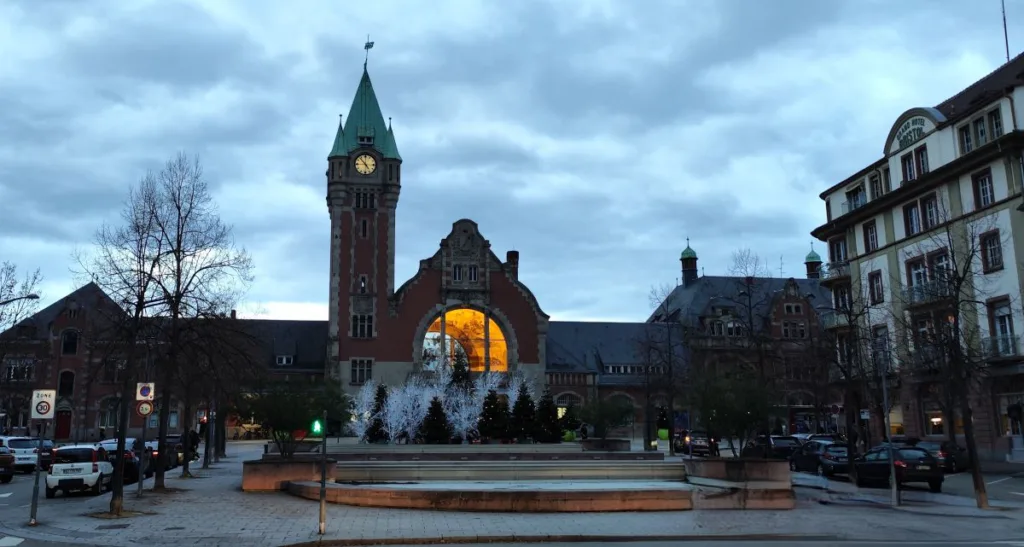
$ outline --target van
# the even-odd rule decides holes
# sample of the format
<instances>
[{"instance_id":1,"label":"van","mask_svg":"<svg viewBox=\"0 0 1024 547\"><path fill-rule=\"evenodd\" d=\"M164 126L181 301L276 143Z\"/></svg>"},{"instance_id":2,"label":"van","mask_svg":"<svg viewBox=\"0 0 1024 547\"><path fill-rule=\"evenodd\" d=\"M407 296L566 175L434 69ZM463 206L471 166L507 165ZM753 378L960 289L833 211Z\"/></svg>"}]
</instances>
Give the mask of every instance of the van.
<instances>
[{"instance_id":1,"label":"van","mask_svg":"<svg viewBox=\"0 0 1024 547\"><path fill-rule=\"evenodd\" d=\"M75 491L89 490L93 495L98 495L104 491L110 489L114 472L114 466L109 460L108 453L104 448L91 445L72 445L57 448L53 453L53 462L49 472L46 477L46 498L53 498L58 490L65 494Z\"/></svg>"}]
</instances>

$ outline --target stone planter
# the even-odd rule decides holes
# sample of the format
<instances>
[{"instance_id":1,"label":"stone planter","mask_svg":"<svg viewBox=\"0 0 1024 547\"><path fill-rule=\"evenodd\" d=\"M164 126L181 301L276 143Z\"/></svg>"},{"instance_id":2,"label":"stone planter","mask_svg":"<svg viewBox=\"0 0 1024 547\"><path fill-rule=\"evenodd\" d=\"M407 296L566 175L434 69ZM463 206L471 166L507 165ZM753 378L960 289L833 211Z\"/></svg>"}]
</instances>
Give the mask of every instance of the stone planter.
<instances>
[{"instance_id":1,"label":"stone planter","mask_svg":"<svg viewBox=\"0 0 1024 547\"><path fill-rule=\"evenodd\" d=\"M631 451L631 439L586 439L579 441L583 451L625 452Z\"/></svg>"},{"instance_id":2,"label":"stone planter","mask_svg":"<svg viewBox=\"0 0 1024 547\"><path fill-rule=\"evenodd\" d=\"M788 483L792 480L788 462L786 460L705 458L701 459L684 460L687 476L700 477L735 482L758 481L776 481Z\"/></svg>"},{"instance_id":3,"label":"stone planter","mask_svg":"<svg viewBox=\"0 0 1024 547\"><path fill-rule=\"evenodd\" d=\"M275 459L243 461L242 490L246 492L275 491L285 490L289 481L319 481L321 473L321 461L317 459L283 460ZM326 462L328 482L335 479L336 461L329 458Z\"/></svg>"}]
</instances>

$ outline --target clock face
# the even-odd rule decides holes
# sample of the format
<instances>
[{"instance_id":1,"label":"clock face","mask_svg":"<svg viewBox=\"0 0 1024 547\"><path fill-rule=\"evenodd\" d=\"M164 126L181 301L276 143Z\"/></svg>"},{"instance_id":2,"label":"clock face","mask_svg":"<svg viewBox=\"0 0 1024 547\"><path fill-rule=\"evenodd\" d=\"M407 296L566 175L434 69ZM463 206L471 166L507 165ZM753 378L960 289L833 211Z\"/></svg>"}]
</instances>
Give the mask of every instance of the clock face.
<instances>
[{"instance_id":1,"label":"clock face","mask_svg":"<svg viewBox=\"0 0 1024 547\"><path fill-rule=\"evenodd\" d=\"M367 175L372 174L376 168L376 164L375 160L372 156L363 154L357 157L355 161L355 168L360 174Z\"/></svg>"}]
</instances>

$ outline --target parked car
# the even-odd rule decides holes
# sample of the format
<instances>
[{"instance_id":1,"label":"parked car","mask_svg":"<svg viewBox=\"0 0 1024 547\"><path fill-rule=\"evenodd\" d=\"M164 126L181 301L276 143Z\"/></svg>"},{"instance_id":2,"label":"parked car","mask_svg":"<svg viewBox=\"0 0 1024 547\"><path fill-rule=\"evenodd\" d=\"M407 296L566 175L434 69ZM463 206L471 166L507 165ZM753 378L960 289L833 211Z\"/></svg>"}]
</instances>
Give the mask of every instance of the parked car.
<instances>
[{"instance_id":1,"label":"parked car","mask_svg":"<svg viewBox=\"0 0 1024 547\"><path fill-rule=\"evenodd\" d=\"M131 482L137 481L143 476L148 478L154 474L155 470L153 454L155 450L150 441L143 444L141 440L129 437L125 439L125 451L124 480ZM117 439L108 439L96 444L106 450L111 463L116 466ZM146 461L144 473L140 474L143 455Z\"/></svg>"},{"instance_id":2,"label":"parked car","mask_svg":"<svg viewBox=\"0 0 1024 547\"><path fill-rule=\"evenodd\" d=\"M899 487L906 483L927 483L931 492L940 493L944 479L944 474L937 459L926 450L921 448L905 446L901 447L892 447L897 485ZM890 479L890 461L889 456L890 448L885 446L874 448L853 461L856 468L856 485L864 486L870 483L883 483L888 484Z\"/></svg>"},{"instance_id":3,"label":"parked car","mask_svg":"<svg viewBox=\"0 0 1024 547\"><path fill-rule=\"evenodd\" d=\"M702 456L719 456L719 451L718 441L709 435L706 431L698 430L687 431L685 430L678 435L676 446L676 451L683 454Z\"/></svg>"},{"instance_id":4,"label":"parked car","mask_svg":"<svg viewBox=\"0 0 1024 547\"><path fill-rule=\"evenodd\" d=\"M15 462L14 466L17 471L28 473L34 471L37 465L43 465L43 469L46 469L52 456L53 442L48 440L44 439L42 443L42 452L40 449L40 442L39 438L26 437L9 437L5 439L5 445L15 457Z\"/></svg>"},{"instance_id":5,"label":"parked car","mask_svg":"<svg viewBox=\"0 0 1024 547\"><path fill-rule=\"evenodd\" d=\"M949 441L917 441L909 445L926 450L930 453L939 461L939 465L946 471L951 472L959 472L967 469L969 464L969 455L965 449Z\"/></svg>"},{"instance_id":6,"label":"parked car","mask_svg":"<svg viewBox=\"0 0 1024 547\"><path fill-rule=\"evenodd\" d=\"M15 467L14 466L15 458L8 448L0 446L0 483L6 484L12 482Z\"/></svg>"},{"instance_id":7,"label":"parked car","mask_svg":"<svg viewBox=\"0 0 1024 547\"><path fill-rule=\"evenodd\" d=\"M795 437L789 436L778 436L774 435L770 436L761 435L748 443L741 451L741 457L748 458L767 458L788 460L794 451L798 449L801 445L800 441Z\"/></svg>"},{"instance_id":8,"label":"parked car","mask_svg":"<svg viewBox=\"0 0 1024 547\"><path fill-rule=\"evenodd\" d=\"M179 434L168 434L165 439L166 443L166 450L168 451L167 464L167 468L170 469L183 464L184 460L184 448L182 444L182 436Z\"/></svg>"},{"instance_id":9,"label":"parked car","mask_svg":"<svg viewBox=\"0 0 1024 547\"><path fill-rule=\"evenodd\" d=\"M54 452L53 462L51 469L46 478L46 498L53 498L58 490L65 494L75 491L87 490L96 495L110 488L114 470L106 450L100 446L88 445L71 445L57 448Z\"/></svg>"},{"instance_id":10,"label":"parked car","mask_svg":"<svg viewBox=\"0 0 1024 547\"><path fill-rule=\"evenodd\" d=\"M810 471L823 476L831 476L837 474L849 474L849 466L847 449L845 445L837 444L830 441L809 441L793 452L789 459L791 471Z\"/></svg>"}]
</instances>

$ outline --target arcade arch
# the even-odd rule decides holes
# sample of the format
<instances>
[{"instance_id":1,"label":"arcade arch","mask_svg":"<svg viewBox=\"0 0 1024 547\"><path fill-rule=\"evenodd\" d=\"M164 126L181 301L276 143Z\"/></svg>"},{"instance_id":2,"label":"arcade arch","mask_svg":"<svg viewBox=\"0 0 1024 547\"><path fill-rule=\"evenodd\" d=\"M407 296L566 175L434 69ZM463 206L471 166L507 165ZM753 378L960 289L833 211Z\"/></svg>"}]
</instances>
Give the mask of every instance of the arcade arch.
<instances>
[{"instance_id":1,"label":"arcade arch","mask_svg":"<svg viewBox=\"0 0 1024 547\"><path fill-rule=\"evenodd\" d=\"M423 370L435 370L444 362L464 362L471 373L490 372L509 372L508 347L507 335L494 318L476 309L468 308L447 309L432 321L424 337L422 353Z\"/></svg>"}]
</instances>

